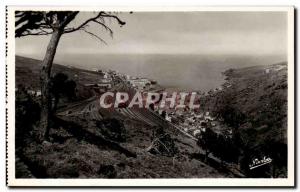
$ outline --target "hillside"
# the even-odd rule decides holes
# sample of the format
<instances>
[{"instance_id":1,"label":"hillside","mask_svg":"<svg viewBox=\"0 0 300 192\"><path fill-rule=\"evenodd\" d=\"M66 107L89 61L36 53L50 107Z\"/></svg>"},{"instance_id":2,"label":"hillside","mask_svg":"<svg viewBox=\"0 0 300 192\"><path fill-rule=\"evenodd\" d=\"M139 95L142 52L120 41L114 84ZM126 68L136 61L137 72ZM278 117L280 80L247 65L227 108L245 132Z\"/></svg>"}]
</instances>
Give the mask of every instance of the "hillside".
<instances>
[{"instance_id":1,"label":"hillside","mask_svg":"<svg viewBox=\"0 0 300 192\"><path fill-rule=\"evenodd\" d=\"M76 82L79 94L78 99L72 103L66 103L61 107L53 120L50 133L51 141L40 144L36 142L30 131L21 147L17 149L17 177L83 178L186 178L190 177L199 178L239 177L243 176L240 172L225 165L221 165L215 157L211 156L208 162L204 163L203 151L194 140L164 121L156 115L146 110L140 110L123 108L108 110L99 108L97 97L93 96L92 91L84 87L84 83L95 83L101 79L98 73L81 69L71 68L57 64L53 65L53 73L63 72ZM272 174L269 167L254 170L258 172L247 173L241 168L248 177L286 177L287 125L287 67L286 62L272 65L225 70L226 81L222 88L211 92L202 101L202 110L211 112L218 120L221 128L228 123L222 116L229 115L236 122L232 128L238 130L242 141L240 146L241 154L239 164L247 167L253 158L272 157L273 161ZM39 89L39 81L40 61L16 56L16 87L21 84L30 89ZM156 136L158 129L166 142L162 144L165 152L151 151L151 147L158 145ZM129 91L125 84L120 83L115 85L114 90L121 91ZM220 111L229 105L232 110L220 115ZM17 120L16 130L23 129L23 124ZM236 116L235 110L243 115ZM33 126L33 130L38 129L37 124ZM166 152L172 155L163 155Z\"/></svg>"},{"instance_id":2,"label":"hillside","mask_svg":"<svg viewBox=\"0 0 300 192\"><path fill-rule=\"evenodd\" d=\"M270 136L285 143L286 143L287 115L287 64L285 63L276 64L267 66L257 66L239 69L235 69L227 70L224 74L227 76L224 90L214 95L214 98L218 100L215 104L222 101L221 96L224 100L230 98L232 105L246 115L246 119L251 120L251 125L243 125L243 129L253 128L262 131L266 134L261 134L257 133L257 136L270 137ZM278 125L283 130L266 130L271 120L273 123Z\"/></svg>"},{"instance_id":3,"label":"hillside","mask_svg":"<svg viewBox=\"0 0 300 192\"><path fill-rule=\"evenodd\" d=\"M41 68L41 61L39 60L29 58L20 56L15 56L16 62L16 75L16 84L24 82L28 83L28 85L33 87L34 88L39 88L39 76ZM53 66L52 70L53 74L60 72L64 72L66 74L72 79L76 79L76 81L80 84L82 84L94 82L100 79L99 73L88 70L80 69L57 64L53 64Z\"/></svg>"},{"instance_id":4,"label":"hillside","mask_svg":"<svg viewBox=\"0 0 300 192\"><path fill-rule=\"evenodd\" d=\"M93 97L86 100L80 100L72 104L68 104L65 110L61 110L61 114L54 118L51 127L50 136L51 142L37 143L32 134L38 128L35 124L32 132L28 133L21 146L17 148L16 175L19 178L35 177L40 178L205 178L236 177L236 175L224 167L222 167L212 160L204 164L199 155L200 149L195 142L177 130L170 126L163 124L159 118L152 114L146 111L121 110L106 110L97 108L97 101ZM38 89L38 81L40 66L38 60L21 57L16 57L16 80L17 84L21 83L33 89ZM76 73L77 77L73 79L80 85L86 83L94 83L100 77L95 73L80 69L70 68L55 64L53 67L53 73L62 72L73 78ZM156 137L157 131L159 127L163 128L163 139L167 141L166 152L174 151L174 155L165 155L158 152L149 152L149 147L158 144L154 143ZM16 126L16 129L22 129L22 126Z\"/></svg>"},{"instance_id":5,"label":"hillside","mask_svg":"<svg viewBox=\"0 0 300 192\"><path fill-rule=\"evenodd\" d=\"M233 69L227 70L224 74L226 77L226 82L223 86L223 89L212 93L208 96L205 104L204 105L204 110L211 110L215 115L219 115L219 111L226 105L242 114L241 117L244 119L236 119L236 121L241 121L238 130L241 135L247 155L251 158L260 158L264 156L270 156L274 158L274 165L280 170L275 174L273 171L273 176L277 174L286 177L287 136L287 63L278 63L278 64L262 66L256 66L238 69Z\"/></svg>"},{"instance_id":6,"label":"hillside","mask_svg":"<svg viewBox=\"0 0 300 192\"><path fill-rule=\"evenodd\" d=\"M22 85L26 87L31 90L40 90L40 79L41 61L39 60L29 58L20 56L15 56L16 64L15 62L16 72L16 87ZM93 95L91 91L86 89L83 85L89 83L94 83L98 82L102 78L99 73L87 70L75 68L57 64L53 64L52 73L54 75L57 73L63 73L68 75L69 79L76 81L77 85L78 95L82 98L87 98Z\"/></svg>"}]
</instances>

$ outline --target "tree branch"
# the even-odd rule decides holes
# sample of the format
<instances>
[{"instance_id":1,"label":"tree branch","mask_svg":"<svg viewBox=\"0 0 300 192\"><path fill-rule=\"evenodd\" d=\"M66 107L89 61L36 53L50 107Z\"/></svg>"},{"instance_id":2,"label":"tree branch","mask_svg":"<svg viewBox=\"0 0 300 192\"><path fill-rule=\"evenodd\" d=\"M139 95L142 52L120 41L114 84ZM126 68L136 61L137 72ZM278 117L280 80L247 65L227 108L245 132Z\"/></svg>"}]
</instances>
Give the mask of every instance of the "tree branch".
<instances>
[{"instance_id":1,"label":"tree branch","mask_svg":"<svg viewBox=\"0 0 300 192\"><path fill-rule=\"evenodd\" d=\"M104 11L101 15L103 17L108 17L116 19L120 25L124 25L127 23L123 21L118 18L117 16L105 13Z\"/></svg>"},{"instance_id":2,"label":"tree branch","mask_svg":"<svg viewBox=\"0 0 300 192\"><path fill-rule=\"evenodd\" d=\"M54 27L50 20L47 18L47 13L45 12L44 11L43 16L44 20L46 24L48 24L53 30L54 28Z\"/></svg>"},{"instance_id":3,"label":"tree branch","mask_svg":"<svg viewBox=\"0 0 300 192\"><path fill-rule=\"evenodd\" d=\"M94 22L104 27L105 29L105 30L109 31L111 38L113 36L113 32L112 29L103 23L100 22L96 20Z\"/></svg>"},{"instance_id":4,"label":"tree branch","mask_svg":"<svg viewBox=\"0 0 300 192\"><path fill-rule=\"evenodd\" d=\"M91 32L86 30L87 29L82 29L83 31L96 38L106 45L108 44L101 38L95 34Z\"/></svg>"},{"instance_id":5,"label":"tree branch","mask_svg":"<svg viewBox=\"0 0 300 192\"><path fill-rule=\"evenodd\" d=\"M115 15L102 11L101 11L95 16L88 19L76 27L67 27L67 25L73 21L77 15L78 15L79 11L69 11L57 12L51 11L49 12L16 12L16 17L19 18L15 23L16 28L15 32L15 36L17 37L35 35L47 35L51 34L56 30L60 30L64 33L71 33L80 30L82 30L98 39L102 42L106 44L106 42L98 36L90 31L85 31L89 23L91 22L95 23L99 25L109 32L110 36L113 37L113 30L109 26L105 24L105 18L115 18L120 25L125 25L125 23Z\"/></svg>"},{"instance_id":6,"label":"tree branch","mask_svg":"<svg viewBox=\"0 0 300 192\"><path fill-rule=\"evenodd\" d=\"M35 33L28 33L22 34L22 38L24 36L34 36L45 35L49 35L53 33L53 32L46 33L42 32L39 32Z\"/></svg>"},{"instance_id":7,"label":"tree branch","mask_svg":"<svg viewBox=\"0 0 300 192\"><path fill-rule=\"evenodd\" d=\"M70 15L67 16L65 20L61 23L60 27L63 28L71 22L76 16L79 12L80 11L74 11L76 12L71 12Z\"/></svg>"},{"instance_id":8,"label":"tree branch","mask_svg":"<svg viewBox=\"0 0 300 192\"><path fill-rule=\"evenodd\" d=\"M97 18L101 16L101 12L100 12L97 14L98 15L87 20L77 27L73 28L68 29L70 30L65 30L64 34L65 33L69 33L82 29L90 22L97 19Z\"/></svg>"},{"instance_id":9,"label":"tree branch","mask_svg":"<svg viewBox=\"0 0 300 192\"><path fill-rule=\"evenodd\" d=\"M64 31L64 33L70 33L75 31L84 29L87 25L90 22L94 22L101 25L102 26L107 30L109 31L111 36L113 34L111 29L107 26L104 23L103 17L108 17L116 19L120 25L124 25L127 24L117 17L118 16L108 14L103 11L100 11L96 16L89 19L88 19L78 26L73 28L69 28ZM102 22L98 21L98 19L102 20Z\"/></svg>"}]
</instances>

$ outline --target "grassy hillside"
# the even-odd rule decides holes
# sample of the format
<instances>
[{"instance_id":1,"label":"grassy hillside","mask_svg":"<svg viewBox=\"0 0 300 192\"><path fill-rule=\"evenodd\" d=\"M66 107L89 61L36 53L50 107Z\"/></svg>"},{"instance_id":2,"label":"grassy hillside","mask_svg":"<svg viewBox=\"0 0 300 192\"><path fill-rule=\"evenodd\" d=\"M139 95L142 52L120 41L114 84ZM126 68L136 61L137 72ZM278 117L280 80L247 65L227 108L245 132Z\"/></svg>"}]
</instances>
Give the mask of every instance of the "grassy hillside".
<instances>
[{"instance_id":1,"label":"grassy hillside","mask_svg":"<svg viewBox=\"0 0 300 192\"><path fill-rule=\"evenodd\" d=\"M169 156L151 153L147 149L152 144L157 126L153 126L137 119L123 115L116 110L109 111L97 110L93 109L96 101L83 100L77 101L75 105L78 110L78 115L69 115L55 117L51 125L50 138L50 142L37 143L34 136L34 131L38 128L38 124L34 124L31 130L26 133L20 145L17 145L16 174L18 178L36 177L41 178L157 178L208 178L231 177L235 176L232 172L223 167L213 162L206 164L201 161L197 155L200 150L195 141L168 126L163 127L166 135L170 136L169 140L173 141L176 148L178 150L174 156ZM33 89L39 89L39 79L40 61L16 56L16 84L22 84ZM65 73L80 85L87 83L95 83L99 77L96 73L79 69L71 68L55 64L53 67L53 73L61 72ZM110 138L118 133L121 128L123 137L121 141L115 141ZM18 118L22 117L24 111L22 107L21 112L21 116L17 116L18 125L16 129L23 129L23 125ZM117 120L119 125L111 124ZM89 111L84 113L79 113L82 111ZM73 78L76 73L77 79ZM133 117L138 114L132 114Z\"/></svg>"},{"instance_id":2,"label":"grassy hillside","mask_svg":"<svg viewBox=\"0 0 300 192\"><path fill-rule=\"evenodd\" d=\"M39 60L29 58L20 56L16 56L16 63L15 68L16 66L16 87L22 85L31 90L40 90L40 79L41 61ZM74 80L77 84L77 88L79 97L82 98L82 97L86 98L92 95L88 89L87 91L83 85L87 83L98 83L101 78L97 72L89 71L87 70L70 67L65 66L57 64L53 64L52 73L52 77L57 73L65 73L70 79Z\"/></svg>"},{"instance_id":3,"label":"grassy hillside","mask_svg":"<svg viewBox=\"0 0 300 192\"><path fill-rule=\"evenodd\" d=\"M277 166L277 162L280 170L277 173L282 176L286 176L287 138L287 63L279 63L274 65L262 66L256 66L238 69L230 69L225 72L227 82L223 85L223 90L215 92L208 96L205 104L204 105L204 110L211 110L215 115L219 115L219 111L225 106L229 106L234 110L242 114L239 118L243 117L243 119L236 119L236 121L241 121L239 126L237 126L242 138L247 155L249 155L248 159L261 158L264 156L273 156L275 166ZM234 113L232 111L228 113Z\"/></svg>"},{"instance_id":4,"label":"grassy hillside","mask_svg":"<svg viewBox=\"0 0 300 192\"><path fill-rule=\"evenodd\" d=\"M241 111L246 114L252 125L258 132L257 136L261 136L263 140L270 137L278 141L286 143L287 139L287 63L282 63L260 68L258 67L248 68L236 71L228 75L230 83L234 85L231 89L232 93L228 93L235 95L234 100L236 106L240 106ZM242 128L250 128L246 126Z\"/></svg>"},{"instance_id":5,"label":"grassy hillside","mask_svg":"<svg viewBox=\"0 0 300 192\"><path fill-rule=\"evenodd\" d=\"M34 88L38 89L40 85L39 84L39 78L41 67L41 61L39 60L29 58L20 56L16 56L16 86L20 83L25 83ZM97 81L101 78L97 72L90 71L82 69L75 68L57 64L53 64L52 72L53 76L55 73L62 72L66 74L72 79L76 79L76 80L79 84L92 83Z\"/></svg>"},{"instance_id":6,"label":"grassy hillside","mask_svg":"<svg viewBox=\"0 0 300 192\"><path fill-rule=\"evenodd\" d=\"M286 143L287 137L287 70L287 63L280 63L275 65L265 66L258 66L245 68L241 69L229 70L225 72L230 87L225 89L224 92L220 93L224 99L230 99L230 102L234 107L239 109L242 113L246 115L246 124L242 126L242 129L254 128L257 130L256 137L263 137L260 139L271 137L279 141ZM218 101L222 101L220 97Z\"/></svg>"}]
</instances>

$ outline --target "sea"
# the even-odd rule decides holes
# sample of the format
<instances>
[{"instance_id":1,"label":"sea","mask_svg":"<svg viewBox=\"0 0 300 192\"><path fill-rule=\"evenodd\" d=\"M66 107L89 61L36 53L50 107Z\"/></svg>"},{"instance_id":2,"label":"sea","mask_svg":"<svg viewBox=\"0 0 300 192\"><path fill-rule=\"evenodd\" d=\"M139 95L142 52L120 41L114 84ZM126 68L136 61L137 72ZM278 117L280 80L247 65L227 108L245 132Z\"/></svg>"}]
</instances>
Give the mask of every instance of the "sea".
<instances>
[{"instance_id":1,"label":"sea","mask_svg":"<svg viewBox=\"0 0 300 192\"><path fill-rule=\"evenodd\" d=\"M143 77L155 80L161 85L166 88L174 89L184 91L200 91L205 92L220 87L224 82L225 77L222 73L228 69L233 68L238 68L261 65L269 65L281 62L286 61L286 56L282 55L223 55L171 54L66 54L62 55L57 55L55 59L55 63L91 70L95 69L110 70L115 70L121 73L139 77Z\"/></svg>"}]
</instances>

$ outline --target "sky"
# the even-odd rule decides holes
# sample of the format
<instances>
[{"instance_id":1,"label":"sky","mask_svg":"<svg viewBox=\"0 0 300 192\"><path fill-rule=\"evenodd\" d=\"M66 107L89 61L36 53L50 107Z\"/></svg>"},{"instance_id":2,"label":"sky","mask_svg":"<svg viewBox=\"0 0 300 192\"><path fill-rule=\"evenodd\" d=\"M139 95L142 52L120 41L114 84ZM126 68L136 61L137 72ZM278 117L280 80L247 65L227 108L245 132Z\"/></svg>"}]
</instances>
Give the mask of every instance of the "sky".
<instances>
[{"instance_id":1,"label":"sky","mask_svg":"<svg viewBox=\"0 0 300 192\"><path fill-rule=\"evenodd\" d=\"M113 38L102 28L94 24L89 25L88 30L97 34L108 43L104 44L95 38L81 31L70 34L63 35L59 44L57 54L61 56L68 54L156 54L209 54L254 55L287 55L287 16L285 12L134 12L130 14L126 12L118 13L119 18L127 23L122 28L114 20L107 20L106 23L113 29L114 33ZM31 56L35 58L43 58L50 36L31 36L31 37L16 38L16 55ZM80 14L70 25L75 26L95 13L85 12Z\"/></svg>"}]
</instances>

